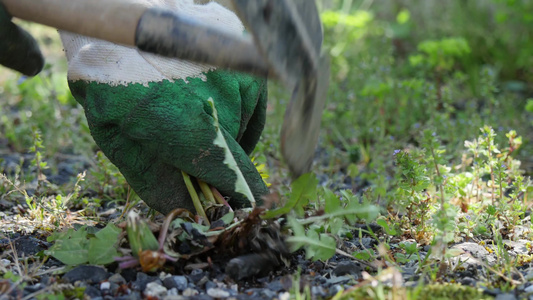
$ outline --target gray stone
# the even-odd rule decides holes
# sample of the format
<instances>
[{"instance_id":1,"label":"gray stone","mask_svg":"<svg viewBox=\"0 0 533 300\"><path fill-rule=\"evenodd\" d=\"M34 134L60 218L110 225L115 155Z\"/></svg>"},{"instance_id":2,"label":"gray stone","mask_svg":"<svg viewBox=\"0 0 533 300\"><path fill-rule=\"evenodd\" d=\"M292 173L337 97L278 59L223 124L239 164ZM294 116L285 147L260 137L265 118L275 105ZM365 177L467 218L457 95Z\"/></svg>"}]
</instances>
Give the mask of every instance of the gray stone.
<instances>
[{"instance_id":1,"label":"gray stone","mask_svg":"<svg viewBox=\"0 0 533 300\"><path fill-rule=\"evenodd\" d=\"M85 265L81 265L73 269L65 274L62 279L70 283L73 283L77 281L84 281L90 284L99 283L107 279L109 276L108 272L104 268L96 266Z\"/></svg>"},{"instance_id":2,"label":"gray stone","mask_svg":"<svg viewBox=\"0 0 533 300\"><path fill-rule=\"evenodd\" d=\"M141 293L138 291L134 291L131 293L126 295L120 296L115 298L115 300L139 300L144 299L141 297Z\"/></svg>"},{"instance_id":3,"label":"gray stone","mask_svg":"<svg viewBox=\"0 0 533 300\"><path fill-rule=\"evenodd\" d=\"M120 287L121 286L115 283L111 282L110 283L110 287L109 292L114 295L115 294L117 294Z\"/></svg>"},{"instance_id":4,"label":"gray stone","mask_svg":"<svg viewBox=\"0 0 533 300\"><path fill-rule=\"evenodd\" d=\"M512 241L508 240L503 241L505 245L512 248L513 249L509 251L512 253L514 252L515 255L525 255L529 254L528 248L527 247L527 243L529 243L529 241L525 240Z\"/></svg>"},{"instance_id":5,"label":"gray stone","mask_svg":"<svg viewBox=\"0 0 533 300\"><path fill-rule=\"evenodd\" d=\"M86 295L91 299L97 298L102 296L101 291L95 287L94 287L90 285L85 288L84 295Z\"/></svg>"},{"instance_id":6,"label":"gray stone","mask_svg":"<svg viewBox=\"0 0 533 300\"><path fill-rule=\"evenodd\" d=\"M412 267L408 267L406 263L406 266L403 266L401 267L402 271L402 275L405 277L411 277L416 274L416 272L418 268L417 266Z\"/></svg>"},{"instance_id":7,"label":"gray stone","mask_svg":"<svg viewBox=\"0 0 533 300\"><path fill-rule=\"evenodd\" d=\"M149 283L152 282L156 282L161 285L162 283L158 277L154 276L148 276L147 274L139 272L137 275L136 279L132 284L132 288L139 291L144 291Z\"/></svg>"},{"instance_id":8,"label":"gray stone","mask_svg":"<svg viewBox=\"0 0 533 300\"><path fill-rule=\"evenodd\" d=\"M257 299L261 296L259 294L266 289L256 288L249 288L251 289L246 289L244 292L244 294L249 296L251 300L252 299Z\"/></svg>"},{"instance_id":9,"label":"gray stone","mask_svg":"<svg viewBox=\"0 0 533 300\"><path fill-rule=\"evenodd\" d=\"M452 258L455 264L461 262L466 269L471 265L476 266L481 265L481 261L486 264L493 265L496 261L495 255L490 253L486 250L484 246L475 243L469 242L458 244L453 246L452 249L457 249L463 251L464 253Z\"/></svg>"},{"instance_id":10,"label":"gray stone","mask_svg":"<svg viewBox=\"0 0 533 300\"><path fill-rule=\"evenodd\" d=\"M464 243L457 244L452 247L452 248L459 249L469 253L474 257L477 258L481 258L486 256L490 253L485 249L485 247L476 243L470 242L466 242Z\"/></svg>"},{"instance_id":11,"label":"gray stone","mask_svg":"<svg viewBox=\"0 0 533 300\"><path fill-rule=\"evenodd\" d=\"M528 226L520 225L516 225L518 226L514 226L512 233L512 239L515 240L521 238L519 237L524 237L531 233L531 228Z\"/></svg>"},{"instance_id":12,"label":"gray stone","mask_svg":"<svg viewBox=\"0 0 533 300\"><path fill-rule=\"evenodd\" d=\"M187 278L184 276L170 276L172 277L168 277L163 280L163 285L168 289L176 288L180 292L185 290L187 288L188 284Z\"/></svg>"},{"instance_id":13,"label":"gray stone","mask_svg":"<svg viewBox=\"0 0 533 300\"><path fill-rule=\"evenodd\" d=\"M169 289L168 289L167 293L167 297L165 297L165 299L169 297L170 296L177 296L179 295L179 291L174 287Z\"/></svg>"},{"instance_id":14,"label":"gray stone","mask_svg":"<svg viewBox=\"0 0 533 300\"><path fill-rule=\"evenodd\" d=\"M30 236L22 236L14 240L14 245L17 251L18 255L23 256L21 255L28 256L32 256L43 250L45 250L50 244Z\"/></svg>"},{"instance_id":15,"label":"gray stone","mask_svg":"<svg viewBox=\"0 0 533 300\"><path fill-rule=\"evenodd\" d=\"M195 289L191 288L187 288L183 291L182 295L188 297L194 296L199 294L199 292Z\"/></svg>"},{"instance_id":16,"label":"gray stone","mask_svg":"<svg viewBox=\"0 0 533 300\"><path fill-rule=\"evenodd\" d=\"M40 283L36 283L38 284L28 286L24 288L24 291L28 293L34 293L40 290L41 290L46 287L46 286Z\"/></svg>"},{"instance_id":17,"label":"gray stone","mask_svg":"<svg viewBox=\"0 0 533 300\"><path fill-rule=\"evenodd\" d=\"M199 269L193 269L189 275L190 280L195 283L196 283L201 280L205 277L205 273L203 270Z\"/></svg>"},{"instance_id":18,"label":"gray stone","mask_svg":"<svg viewBox=\"0 0 533 300\"><path fill-rule=\"evenodd\" d=\"M460 283L463 285L468 286L475 286L476 282L476 280L470 277L464 277L460 279Z\"/></svg>"},{"instance_id":19,"label":"gray stone","mask_svg":"<svg viewBox=\"0 0 533 300\"><path fill-rule=\"evenodd\" d=\"M1 259L0 261L0 265L2 265L4 267L8 267L11 263L11 261L7 259Z\"/></svg>"},{"instance_id":20,"label":"gray stone","mask_svg":"<svg viewBox=\"0 0 533 300\"><path fill-rule=\"evenodd\" d=\"M120 274L116 273L109 277L108 280L109 282L114 283L119 285L124 284L126 284L126 281L124 277Z\"/></svg>"},{"instance_id":21,"label":"gray stone","mask_svg":"<svg viewBox=\"0 0 533 300\"><path fill-rule=\"evenodd\" d=\"M267 299L274 299L278 297L277 293L268 289L263 289L263 290L259 292L259 294L261 297L265 297Z\"/></svg>"},{"instance_id":22,"label":"gray stone","mask_svg":"<svg viewBox=\"0 0 533 300\"><path fill-rule=\"evenodd\" d=\"M517 299L515 295L511 293L506 293L504 294L500 294L495 297L495 300L515 300Z\"/></svg>"},{"instance_id":23,"label":"gray stone","mask_svg":"<svg viewBox=\"0 0 533 300\"><path fill-rule=\"evenodd\" d=\"M533 270L529 270L527 274L525 276L526 281L533 281Z\"/></svg>"},{"instance_id":24,"label":"gray stone","mask_svg":"<svg viewBox=\"0 0 533 300\"><path fill-rule=\"evenodd\" d=\"M419 282L417 281L406 281L404 284L404 286L409 288L413 288L419 285Z\"/></svg>"},{"instance_id":25,"label":"gray stone","mask_svg":"<svg viewBox=\"0 0 533 300\"><path fill-rule=\"evenodd\" d=\"M533 285L531 285L527 287L524 289L524 292L530 294L528 293L533 293Z\"/></svg>"},{"instance_id":26,"label":"gray stone","mask_svg":"<svg viewBox=\"0 0 533 300\"><path fill-rule=\"evenodd\" d=\"M334 285L330 288L329 289L328 294L329 292L328 297L332 297L336 295L339 292L343 290L344 290L342 286L338 284L336 285Z\"/></svg>"},{"instance_id":27,"label":"gray stone","mask_svg":"<svg viewBox=\"0 0 533 300\"><path fill-rule=\"evenodd\" d=\"M367 237L364 237L360 239L361 244L367 249L371 249L373 246L377 244L377 241L375 239Z\"/></svg>"},{"instance_id":28,"label":"gray stone","mask_svg":"<svg viewBox=\"0 0 533 300\"><path fill-rule=\"evenodd\" d=\"M205 283L205 287L203 287L207 290L213 288L218 288L218 285L214 282L209 280Z\"/></svg>"},{"instance_id":29,"label":"gray stone","mask_svg":"<svg viewBox=\"0 0 533 300\"><path fill-rule=\"evenodd\" d=\"M326 284L327 286L340 284L347 283L353 279L352 277L348 276L341 276L337 277L333 277L327 280Z\"/></svg>"},{"instance_id":30,"label":"gray stone","mask_svg":"<svg viewBox=\"0 0 533 300\"><path fill-rule=\"evenodd\" d=\"M188 297L183 296L179 295L168 295L162 299L165 300L190 300L190 298Z\"/></svg>"},{"instance_id":31,"label":"gray stone","mask_svg":"<svg viewBox=\"0 0 533 300\"><path fill-rule=\"evenodd\" d=\"M279 292L283 290L284 290L284 288L280 280L276 280L267 284L266 288L275 292Z\"/></svg>"},{"instance_id":32,"label":"gray stone","mask_svg":"<svg viewBox=\"0 0 533 300\"><path fill-rule=\"evenodd\" d=\"M213 300L213 298L206 294L199 294L197 295L193 296L188 300Z\"/></svg>"},{"instance_id":33,"label":"gray stone","mask_svg":"<svg viewBox=\"0 0 533 300\"><path fill-rule=\"evenodd\" d=\"M361 267L357 264L353 262L349 261L343 261L338 263L338 264L332 272L332 275L337 276L351 275L357 278L361 272Z\"/></svg>"},{"instance_id":34,"label":"gray stone","mask_svg":"<svg viewBox=\"0 0 533 300\"><path fill-rule=\"evenodd\" d=\"M312 294L314 298L324 298L328 295L327 294L323 287L319 286L312 286L311 289L311 294Z\"/></svg>"}]
</instances>

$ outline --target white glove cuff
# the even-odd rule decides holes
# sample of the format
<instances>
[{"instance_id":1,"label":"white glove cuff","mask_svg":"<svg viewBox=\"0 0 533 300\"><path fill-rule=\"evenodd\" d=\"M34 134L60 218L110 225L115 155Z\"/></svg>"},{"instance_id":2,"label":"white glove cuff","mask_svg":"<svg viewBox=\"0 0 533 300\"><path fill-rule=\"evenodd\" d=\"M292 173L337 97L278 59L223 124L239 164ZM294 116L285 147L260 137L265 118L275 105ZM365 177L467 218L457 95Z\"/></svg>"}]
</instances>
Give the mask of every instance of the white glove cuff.
<instances>
[{"instance_id":1,"label":"white glove cuff","mask_svg":"<svg viewBox=\"0 0 533 300\"><path fill-rule=\"evenodd\" d=\"M59 31L64 47L69 65L68 74L68 79L72 81L83 80L104 83L111 85L127 85L131 83L140 83L146 85L150 82L157 82L165 80L173 81L179 79L186 80L187 77L201 78L206 79L203 73L216 68L211 66L193 63L186 61L164 57L140 51L135 48L123 46L100 40L63 31ZM203 5L194 4L193 0L132 0L132 2L143 4L148 7L159 6L176 11L201 22L238 35L243 34L244 26L234 13L220 5L213 2Z\"/></svg>"}]
</instances>

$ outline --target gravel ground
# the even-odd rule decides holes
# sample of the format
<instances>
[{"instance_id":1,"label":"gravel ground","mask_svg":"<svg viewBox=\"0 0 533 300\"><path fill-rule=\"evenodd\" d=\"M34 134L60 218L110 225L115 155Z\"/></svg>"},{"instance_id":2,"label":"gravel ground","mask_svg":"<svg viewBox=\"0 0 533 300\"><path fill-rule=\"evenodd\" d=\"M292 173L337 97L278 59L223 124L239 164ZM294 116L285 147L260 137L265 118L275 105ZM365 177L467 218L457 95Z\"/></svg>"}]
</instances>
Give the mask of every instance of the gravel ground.
<instances>
[{"instance_id":1,"label":"gravel ground","mask_svg":"<svg viewBox=\"0 0 533 300\"><path fill-rule=\"evenodd\" d=\"M0 299L31 299L43 294L61 290L70 298L113 299L288 299L295 286L299 286L301 291L307 286L313 299L325 299L333 297L340 291L364 284L370 284L377 271L391 265L382 260L367 262L356 260L340 253L326 262L307 260L303 249L284 256L286 263L271 257L269 247L261 244L259 248L229 255L217 248L189 259L167 264L158 272L146 273L137 268L121 269L114 263L105 267L88 265L77 266L57 275L50 271L64 267L60 262L51 257L41 266L36 266L31 258L23 270L32 278L22 285L14 279L6 278L0 281ZM495 280L501 267L495 263L500 260L490 241L484 243L462 242L452 246L457 255L444 264L442 282L451 282L482 289L485 296L504 299L533 299L533 271L531 262L526 262L507 280L516 282L513 290L503 290L483 286L484 282ZM0 249L3 253L0 262L1 270L17 273L23 259L38 256L52 245L46 241L47 233L37 224L25 222L16 216L23 208L6 199L5 195L0 198L0 212L1 230ZM420 262L428 255L429 246L419 247L419 257L409 259L404 263L396 265L399 276L377 280L384 283L411 287L431 282L429 278L422 278ZM52 183L60 185L74 178L77 173L89 167L90 163L79 157L62 157L57 163L57 172L48 174L48 178ZM358 238L344 240L340 248L345 253L376 248L378 242L373 238L364 234L360 235L357 227L351 235ZM510 259L523 255L533 255L533 248L528 240L506 241L504 243ZM16 167L24 155L0 153L1 167L8 172ZM400 251L399 240L386 236L377 224L368 224L378 237L387 239L392 251ZM361 224L361 229L368 226Z\"/></svg>"},{"instance_id":2,"label":"gravel ground","mask_svg":"<svg viewBox=\"0 0 533 300\"><path fill-rule=\"evenodd\" d=\"M366 273L375 273L373 268L364 263L338 255L325 262L307 260L302 250L290 255L290 265L277 267L265 275L255 276L241 280L235 280L225 271L230 260L207 256L200 256L191 261L180 261L167 267L162 271L151 273L145 273L137 269L120 270L116 263L106 267L86 265L76 267L61 275L47 274L33 277L35 281L25 286L16 286L8 280L2 281L3 291L8 287L13 287L7 298L17 299L28 298L53 289L73 290L77 288L84 288L83 296L94 299L289 299L288 292L293 288L298 277L293 276L298 269L302 271L299 280L299 287L308 286L314 299L325 299L333 297L339 291L348 289L363 282ZM482 288L486 296L492 296L500 299L533 299L533 286L529 281L533 280L533 271L531 263L526 264L513 276L514 280L525 282L512 291L505 291L484 287L479 284L485 282L487 276L493 276L483 268L485 264L492 265L496 260L496 254L476 243L466 242L452 246L464 253L452 259L444 281L459 283L466 286L476 286ZM13 243L19 257L31 257L51 245L36 236L14 234L8 239L0 239L0 246L4 252L4 257L0 262L6 269L15 269L15 265L8 253L10 248L9 243ZM420 282L417 259L399 266L403 286L417 286ZM522 240L515 242L506 241L511 256L518 254L531 253L528 249L529 242ZM346 250L363 249L359 245L371 246L375 244L374 240L368 237L364 237L360 240L345 241ZM60 267L61 263L52 258L47 261L41 269L45 270ZM422 258L427 255L427 251L423 250L419 252ZM462 265L452 270L453 265L457 266L460 260Z\"/></svg>"}]
</instances>

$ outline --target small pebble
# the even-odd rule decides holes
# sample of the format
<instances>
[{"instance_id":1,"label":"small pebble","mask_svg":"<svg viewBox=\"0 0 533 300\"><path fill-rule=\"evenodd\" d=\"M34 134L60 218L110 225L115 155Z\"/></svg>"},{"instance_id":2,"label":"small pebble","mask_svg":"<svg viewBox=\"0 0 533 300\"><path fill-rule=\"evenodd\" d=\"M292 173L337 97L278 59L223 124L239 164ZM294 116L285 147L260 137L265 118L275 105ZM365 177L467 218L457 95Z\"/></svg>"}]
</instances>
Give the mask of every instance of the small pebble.
<instances>
[{"instance_id":1,"label":"small pebble","mask_svg":"<svg viewBox=\"0 0 533 300\"><path fill-rule=\"evenodd\" d=\"M339 292L343 290L343 287L341 285L337 284L333 286L329 289L329 295L327 295L331 297L335 295Z\"/></svg>"},{"instance_id":2,"label":"small pebble","mask_svg":"<svg viewBox=\"0 0 533 300\"><path fill-rule=\"evenodd\" d=\"M280 293L279 298L281 300L290 300L291 296L290 298L290 293L288 292L283 292L285 293Z\"/></svg>"},{"instance_id":3,"label":"small pebble","mask_svg":"<svg viewBox=\"0 0 533 300\"><path fill-rule=\"evenodd\" d=\"M207 263L197 263L195 264L189 264L184 267L184 269L189 271L190 270L201 269L205 269L209 267L209 264Z\"/></svg>"},{"instance_id":4,"label":"small pebble","mask_svg":"<svg viewBox=\"0 0 533 300\"><path fill-rule=\"evenodd\" d=\"M166 296L167 294L167 289L163 286L156 282L152 282L148 283L145 290L144 291L144 295L148 297L162 298Z\"/></svg>"},{"instance_id":5,"label":"small pebble","mask_svg":"<svg viewBox=\"0 0 533 300\"><path fill-rule=\"evenodd\" d=\"M274 291L275 292L279 292L285 289L279 279L275 281L271 281L273 282L268 283L266 287L270 290Z\"/></svg>"},{"instance_id":6,"label":"small pebble","mask_svg":"<svg viewBox=\"0 0 533 300\"><path fill-rule=\"evenodd\" d=\"M199 294L199 293L196 289L188 288L184 290L182 295L188 297L194 296Z\"/></svg>"},{"instance_id":7,"label":"small pebble","mask_svg":"<svg viewBox=\"0 0 533 300\"><path fill-rule=\"evenodd\" d=\"M88 298L93 299L97 298L102 296L101 291L97 289L97 288L90 285L85 288L84 295L88 296Z\"/></svg>"},{"instance_id":8,"label":"small pebble","mask_svg":"<svg viewBox=\"0 0 533 300\"><path fill-rule=\"evenodd\" d=\"M377 242L374 238L366 237L362 237L360 241L364 248L369 249L371 249L375 244L376 246Z\"/></svg>"},{"instance_id":9,"label":"small pebble","mask_svg":"<svg viewBox=\"0 0 533 300\"><path fill-rule=\"evenodd\" d=\"M349 261L343 261L338 263L337 267L333 270L332 275L337 276L349 275L356 276L358 277L361 272L361 267L357 264L353 262Z\"/></svg>"},{"instance_id":10,"label":"small pebble","mask_svg":"<svg viewBox=\"0 0 533 300\"><path fill-rule=\"evenodd\" d=\"M312 286L311 289L311 294L312 294L314 298L324 298L327 296L326 292L323 287L319 286Z\"/></svg>"},{"instance_id":11,"label":"small pebble","mask_svg":"<svg viewBox=\"0 0 533 300\"><path fill-rule=\"evenodd\" d=\"M186 289L188 284L187 278L184 276L170 276L172 277L168 277L163 280L163 285L168 289L176 288L178 291L182 291Z\"/></svg>"},{"instance_id":12,"label":"small pebble","mask_svg":"<svg viewBox=\"0 0 533 300\"><path fill-rule=\"evenodd\" d=\"M140 273L137 273L136 279L132 284L132 288L138 290L138 291L142 291L146 289L148 283L153 282L157 282L160 284L162 284L158 277L154 276L148 276L147 274L139 272Z\"/></svg>"},{"instance_id":13,"label":"small pebble","mask_svg":"<svg viewBox=\"0 0 533 300\"><path fill-rule=\"evenodd\" d=\"M115 298L115 300L139 300L144 299L139 291L133 291L133 292L126 295L120 296ZM107 298L110 299L114 299L112 298Z\"/></svg>"},{"instance_id":14,"label":"small pebble","mask_svg":"<svg viewBox=\"0 0 533 300\"><path fill-rule=\"evenodd\" d=\"M174 287L170 289L167 292L167 296L175 296L179 295L179 291Z\"/></svg>"},{"instance_id":15,"label":"small pebble","mask_svg":"<svg viewBox=\"0 0 533 300\"><path fill-rule=\"evenodd\" d=\"M476 282L473 278L469 277L464 277L460 279L460 283L463 285L468 286L475 286Z\"/></svg>"},{"instance_id":16,"label":"small pebble","mask_svg":"<svg viewBox=\"0 0 533 300\"><path fill-rule=\"evenodd\" d=\"M111 283L107 281L103 282L100 285L100 290L109 290L111 286Z\"/></svg>"},{"instance_id":17,"label":"small pebble","mask_svg":"<svg viewBox=\"0 0 533 300\"><path fill-rule=\"evenodd\" d=\"M101 267L88 265L81 265L76 267L68 272L63 276L63 280L64 280L70 283L73 283L77 281L84 281L90 284L94 283L98 283L106 280L109 276L107 270Z\"/></svg>"},{"instance_id":18,"label":"small pebble","mask_svg":"<svg viewBox=\"0 0 533 300\"><path fill-rule=\"evenodd\" d=\"M42 285L44 284L38 283L37 284L28 286L24 288L24 291L29 293L33 293L38 291L44 288L46 286Z\"/></svg>"},{"instance_id":19,"label":"small pebble","mask_svg":"<svg viewBox=\"0 0 533 300\"><path fill-rule=\"evenodd\" d=\"M338 284L350 282L348 281L352 280L352 277L348 276L340 276L338 277L333 277L327 280L327 285L334 285Z\"/></svg>"},{"instance_id":20,"label":"small pebble","mask_svg":"<svg viewBox=\"0 0 533 300\"><path fill-rule=\"evenodd\" d=\"M117 274L114 274L108 278L108 281L112 283L115 283L119 285L124 284L126 284L126 280L121 274L115 273Z\"/></svg>"},{"instance_id":21,"label":"small pebble","mask_svg":"<svg viewBox=\"0 0 533 300\"><path fill-rule=\"evenodd\" d=\"M200 269L193 269L189 275L189 279L190 278L192 282L196 283L202 279L205 275L205 272Z\"/></svg>"},{"instance_id":22,"label":"small pebble","mask_svg":"<svg viewBox=\"0 0 533 300\"><path fill-rule=\"evenodd\" d=\"M200 287L204 288L205 284L209 281L208 276L205 276L198 281L196 283L197 286Z\"/></svg>"},{"instance_id":23,"label":"small pebble","mask_svg":"<svg viewBox=\"0 0 533 300\"><path fill-rule=\"evenodd\" d=\"M213 288L218 288L218 285L214 282L209 280L205 283L205 287L203 287L207 290Z\"/></svg>"},{"instance_id":24,"label":"small pebble","mask_svg":"<svg viewBox=\"0 0 533 300\"><path fill-rule=\"evenodd\" d=\"M524 289L524 292L530 294L528 293L533 293L533 285L531 285L527 287Z\"/></svg>"},{"instance_id":25,"label":"small pebble","mask_svg":"<svg viewBox=\"0 0 533 300\"><path fill-rule=\"evenodd\" d=\"M219 288L210 288L208 289L207 290L207 294L212 297L215 298L226 298L230 296L230 293L227 291L223 289Z\"/></svg>"},{"instance_id":26,"label":"small pebble","mask_svg":"<svg viewBox=\"0 0 533 300\"><path fill-rule=\"evenodd\" d=\"M495 297L495 300L515 300L517 299L515 295L511 293L506 293L504 294L500 294Z\"/></svg>"},{"instance_id":27,"label":"small pebble","mask_svg":"<svg viewBox=\"0 0 533 300\"><path fill-rule=\"evenodd\" d=\"M490 289L484 288L484 293L494 297L502 293L500 289L498 288Z\"/></svg>"},{"instance_id":28,"label":"small pebble","mask_svg":"<svg viewBox=\"0 0 533 300\"><path fill-rule=\"evenodd\" d=\"M264 289L259 292L260 296L264 297L268 299L273 299L277 298L278 295L275 292L268 289Z\"/></svg>"},{"instance_id":29,"label":"small pebble","mask_svg":"<svg viewBox=\"0 0 533 300\"><path fill-rule=\"evenodd\" d=\"M120 286L121 285L115 284L117 283L110 282L110 286L109 293L115 295L113 294L117 294L119 290Z\"/></svg>"}]
</instances>

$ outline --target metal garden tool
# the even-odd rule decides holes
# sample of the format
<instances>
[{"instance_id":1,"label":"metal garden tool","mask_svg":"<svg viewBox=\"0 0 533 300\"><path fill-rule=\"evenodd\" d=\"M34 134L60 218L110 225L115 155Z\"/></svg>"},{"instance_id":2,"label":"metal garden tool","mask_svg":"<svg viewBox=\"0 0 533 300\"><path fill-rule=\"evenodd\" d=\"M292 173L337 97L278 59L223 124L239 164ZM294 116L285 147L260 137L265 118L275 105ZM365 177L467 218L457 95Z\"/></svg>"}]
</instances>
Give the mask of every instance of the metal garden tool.
<instances>
[{"instance_id":1,"label":"metal garden tool","mask_svg":"<svg viewBox=\"0 0 533 300\"><path fill-rule=\"evenodd\" d=\"M293 92L282 127L281 138L282 153L295 177L310 170L318 136L329 76L328 61L321 54L322 34L321 25L316 6L313 0L232 0L238 15L248 27L253 38L231 34L219 29L206 26L177 12L157 7L150 8L124 0L0 0L12 16L64 30L129 46L136 46L141 50L162 55L275 78L285 83Z\"/></svg>"}]
</instances>

